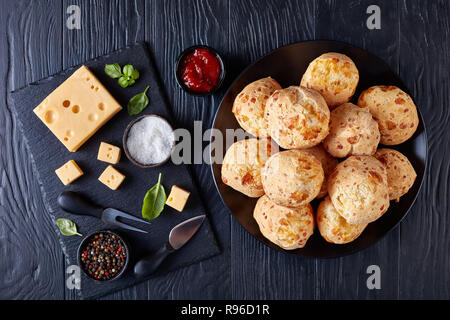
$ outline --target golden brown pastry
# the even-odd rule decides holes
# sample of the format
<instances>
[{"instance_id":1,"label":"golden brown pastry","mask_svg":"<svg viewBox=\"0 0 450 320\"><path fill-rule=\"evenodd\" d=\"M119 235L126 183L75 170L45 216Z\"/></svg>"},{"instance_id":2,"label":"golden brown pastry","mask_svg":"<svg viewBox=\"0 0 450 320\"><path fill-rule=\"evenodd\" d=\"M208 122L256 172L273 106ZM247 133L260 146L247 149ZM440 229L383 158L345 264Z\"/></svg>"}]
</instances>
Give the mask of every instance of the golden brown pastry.
<instances>
[{"instance_id":1,"label":"golden brown pastry","mask_svg":"<svg viewBox=\"0 0 450 320\"><path fill-rule=\"evenodd\" d=\"M389 145L396 145L404 142L413 136L419 124L417 109L410 96L400 89L394 86L374 86L361 93L357 103L360 107L368 109L372 114L374 118L378 123L381 136L380 144Z\"/></svg>"},{"instance_id":2,"label":"golden brown pastry","mask_svg":"<svg viewBox=\"0 0 450 320\"><path fill-rule=\"evenodd\" d=\"M280 206L271 201L265 194L258 200L254 210L254 217L259 226L261 233L268 239L285 250L291 250L304 247L309 237L313 234L314 228L314 219L313 210L310 204L294 208Z\"/></svg>"},{"instance_id":3,"label":"golden brown pastry","mask_svg":"<svg viewBox=\"0 0 450 320\"><path fill-rule=\"evenodd\" d=\"M328 242L338 244L343 244L348 243L356 239L363 231L366 228L367 224L349 224L336 210L331 202L330 197L326 197L319 205L316 216L317 226L323 238Z\"/></svg>"},{"instance_id":4,"label":"golden brown pastry","mask_svg":"<svg viewBox=\"0 0 450 320\"><path fill-rule=\"evenodd\" d=\"M343 103L348 102L355 92L357 86L359 81L359 73L353 61L348 56L338 53L330 52L321 55L310 63L301 81L301 85L310 88L314 89L321 93L330 108L333 108Z\"/></svg>"},{"instance_id":5,"label":"golden brown pastry","mask_svg":"<svg viewBox=\"0 0 450 320\"><path fill-rule=\"evenodd\" d=\"M232 108L232 111L241 127L248 132L257 137L270 137L267 122L264 117L266 102L275 90L282 89L278 82L270 77L268 77L253 82L249 84L237 95Z\"/></svg>"},{"instance_id":6,"label":"golden brown pastry","mask_svg":"<svg viewBox=\"0 0 450 320\"><path fill-rule=\"evenodd\" d=\"M400 197L407 193L414 183L417 175L413 167L406 156L395 150L386 148L377 150L374 156L386 167L387 173L389 192L389 196L390 200L395 200L399 201Z\"/></svg>"},{"instance_id":7,"label":"golden brown pastry","mask_svg":"<svg viewBox=\"0 0 450 320\"><path fill-rule=\"evenodd\" d=\"M270 132L270 136L282 147L286 149L293 149L298 148L302 149L311 147L318 144L327 136L330 114L329 110L322 96L317 92L313 90L296 86L292 86L285 89L278 90L273 93L267 102L265 117L267 120Z\"/></svg>"},{"instance_id":8,"label":"golden brown pastry","mask_svg":"<svg viewBox=\"0 0 450 320\"><path fill-rule=\"evenodd\" d=\"M373 118L371 114L368 110L360 108L352 103L345 103L331 111L330 132L323 143L326 150L334 157L342 158L354 155L371 155L375 154L380 139L380 135L377 122Z\"/></svg>"},{"instance_id":9,"label":"golden brown pastry","mask_svg":"<svg viewBox=\"0 0 450 320\"><path fill-rule=\"evenodd\" d=\"M340 163L339 163L328 179L328 192L334 207L346 220L349 224L366 224L376 220L386 212L389 206L389 193L386 170L383 164L375 158L371 156L352 156Z\"/></svg>"},{"instance_id":10,"label":"golden brown pastry","mask_svg":"<svg viewBox=\"0 0 450 320\"><path fill-rule=\"evenodd\" d=\"M304 150L315 156L321 163L324 171L324 181L321 188L317 198L322 198L326 196L328 192L327 189L327 179L338 163L337 159L331 156L324 148L322 144L317 145L317 146Z\"/></svg>"},{"instance_id":11,"label":"golden brown pastry","mask_svg":"<svg viewBox=\"0 0 450 320\"><path fill-rule=\"evenodd\" d=\"M261 197L264 193L261 181L261 168L263 168L268 158L279 148L268 138L261 139L251 138L234 143L227 151L223 161L221 173L223 182L236 190L241 192L250 197Z\"/></svg>"},{"instance_id":12,"label":"golden brown pastry","mask_svg":"<svg viewBox=\"0 0 450 320\"><path fill-rule=\"evenodd\" d=\"M324 173L321 163L316 157L305 151L297 150L287 150L275 154L268 159L261 173L263 187L265 192L271 200L279 205L293 207L303 206L313 200L319 194L324 178Z\"/></svg>"}]
</instances>

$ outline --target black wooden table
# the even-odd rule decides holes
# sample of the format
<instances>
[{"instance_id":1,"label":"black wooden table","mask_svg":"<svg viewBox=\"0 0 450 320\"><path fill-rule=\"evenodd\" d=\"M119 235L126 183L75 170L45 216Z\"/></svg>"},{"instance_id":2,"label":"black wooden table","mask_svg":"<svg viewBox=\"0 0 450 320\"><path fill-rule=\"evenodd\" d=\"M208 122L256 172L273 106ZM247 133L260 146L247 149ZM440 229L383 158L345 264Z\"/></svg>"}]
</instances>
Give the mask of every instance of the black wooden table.
<instances>
[{"instance_id":1,"label":"black wooden table","mask_svg":"<svg viewBox=\"0 0 450 320\"><path fill-rule=\"evenodd\" d=\"M193 120L203 120L203 131L211 127L214 115L226 88L245 67L259 57L283 45L303 40L320 39L341 40L364 48L384 59L407 85L423 115L427 126L430 151L425 183L417 201L404 221L374 246L354 255L332 260L308 259L279 252L264 246L247 233L222 204L216 191L208 164L193 165L191 169L202 194L223 253L214 258L106 297L112 299L360 299L450 298L450 108L449 79L450 57L450 2L445 0L361 0L357 1L213 0L147 0L105 0L101 1L73 0L56 1L30 0L1 0L0 21L0 299L76 299L75 291L66 289L66 264L50 218L46 211L27 151L11 112L8 92L82 62L138 41L146 41L156 64L176 119L176 125L193 131ZM194 44L207 44L217 49L227 58L228 74L224 88L213 96L205 98L192 97L178 89L173 74L174 60L183 49ZM381 273L381 289L369 290L366 284L369 265L379 265ZM368 29L366 22L370 15L365 12L370 5L378 5L381 10L381 29ZM68 29L67 24L69 5L77 5L81 10L81 29Z\"/></svg>"}]
</instances>

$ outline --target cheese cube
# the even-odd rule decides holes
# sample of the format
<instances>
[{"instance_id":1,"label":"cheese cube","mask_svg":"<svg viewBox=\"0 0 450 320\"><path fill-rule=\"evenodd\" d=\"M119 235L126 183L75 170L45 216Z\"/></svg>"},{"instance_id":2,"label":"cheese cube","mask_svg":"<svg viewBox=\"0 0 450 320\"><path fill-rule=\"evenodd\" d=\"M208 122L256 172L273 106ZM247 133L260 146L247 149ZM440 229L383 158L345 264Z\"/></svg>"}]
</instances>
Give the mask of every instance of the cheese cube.
<instances>
[{"instance_id":1,"label":"cheese cube","mask_svg":"<svg viewBox=\"0 0 450 320\"><path fill-rule=\"evenodd\" d=\"M121 154L121 150L120 148L110 144L103 142L101 142L99 150L97 159L101 161L102 161L113 164L117 164L120 160Z\"/></svg>"},{"instance_id":2,"label":"cheese cube","mask_svg":"<svg viewBox=\"0 0 450 320\"><path fill-rule=\"evenodd\" d=\"M125 178L126 177L112 166L110 164L104 171L98 179L101 182L113 190L117 190L118 188L124 180Z\"/></svg>"},{"instance_id":3,"label":"cheese cube","mask_svg":"<svg viewBox=\"0 0 450 320\"><path fill-rule=\"evenodd\" d=\"M188 199L190 194L191 193L175 185L171 187L171 191L168 198L165 204L175 209L180 212L183 211L183 210Z\"/></svg>"},{"instance_id":4,"label":"cheese cube","mask_svg":"<svg viewBox=\"0 0 450 320\"><path fill-rule=\"evenodd\" d=\"M65 164L61 167L54 171L64 185L67 185L71 183L83 175L83 171L82 171L74 160L70 160Z\"/></svg>"},{"instance_id":5,"label":"cheese cube","mask_svg":"<svg viewBox=\"0 0 450 320\"><path fill-rule=\"evenodd\" d=\"M57 88L33 110L38 117L63 144L70 152L75 152L100 128L118 112L123 108L118 103L94 75L86 66L82 66L77 70Z\"/></svg>"}]
</instances>

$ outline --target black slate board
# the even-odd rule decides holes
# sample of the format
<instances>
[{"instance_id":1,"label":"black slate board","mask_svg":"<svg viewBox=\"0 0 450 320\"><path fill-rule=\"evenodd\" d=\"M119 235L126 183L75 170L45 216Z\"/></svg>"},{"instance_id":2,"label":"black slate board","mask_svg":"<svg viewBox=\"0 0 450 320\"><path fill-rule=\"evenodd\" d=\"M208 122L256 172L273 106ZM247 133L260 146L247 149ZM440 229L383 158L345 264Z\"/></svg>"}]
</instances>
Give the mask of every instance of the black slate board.
<instances>
[{"instance_id":1,"label":"black slate board","mask_svg":"<svg viewBox=\"0 0 450 320\"><path fill-rule=\"evenodd\" d=\"M189 218L206 212L186 165L174 165L171 161L160 167L148 169L142 169L135 166L123 155L121 161L115 167L127 177L118 190L112 191L97 180L108 164L97 160L97 153L101 140L122 147L122 136L127 124L135 118L128 115L126 108L128 100L136 94L141 92L149 85L150 104L143 113L156 114L165 118L173 125L168 107L153 64L143 43L139 43L85 63L124 108L91 138L75 153L69 152L34 114L31 110L37 105L80 66L75 66L58 74L31 84L10 94L15 105L12 109L20 124L23 136L26 141L48 211L54 218L66 217L76 222L80 233L86 235L93 231L104 229L113 229L125 237L131 248L131 263L125 275L120 279L107 283L97 283L89 279L82 273L80 294L84 298L96 298L139 283L131 274L133 261L156 250L164 244L172 227ZM184 211L180 213L167 206L161 215L148 226L136 225L150 232L145 234L113 228L94 218L70 215L61 210L55 201L62 190L70 190L82 193L100 205L119 209L139 217L143 198L147 190L157 182L159 172L162 172L162 181L167 193L174 184L192 192ZM169 256L155 276L198 262L221 253L207 218L196 235L179 251ZM116 62L122 66L131 62L140 72L140 79L131 87L123 89L117 84L117 80L111 79L103 73L104 64ZM71 185L64 187L53 171L71 159L77 162L85 174ZM70 265L75 265L77 249L82 238L77 236L69 237L60 235L61 245Z\"/></svg>"}]
</instances>

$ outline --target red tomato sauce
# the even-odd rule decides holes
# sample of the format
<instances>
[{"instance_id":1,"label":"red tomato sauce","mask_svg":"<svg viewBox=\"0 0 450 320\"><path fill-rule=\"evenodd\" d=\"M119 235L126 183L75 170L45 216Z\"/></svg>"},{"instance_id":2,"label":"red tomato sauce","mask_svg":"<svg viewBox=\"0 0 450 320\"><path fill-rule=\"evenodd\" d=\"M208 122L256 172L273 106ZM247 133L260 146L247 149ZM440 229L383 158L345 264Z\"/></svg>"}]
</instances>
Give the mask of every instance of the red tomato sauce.
<instances>
[{"instance_id":1,"label":"red tomato sauce","mask_svg":"<svg viewBox=\"0 0 450 320\"><path fill-rule=\"evenodd\" d=\"M193 92L200 93L206 93L212 91L217 86L221 73L221 66L219 61L215 54L208 49L200 48L201 49L196 49L191 53L186 56L180 64L179 75L187 89Z\"/></svg>"}]
</instances>

